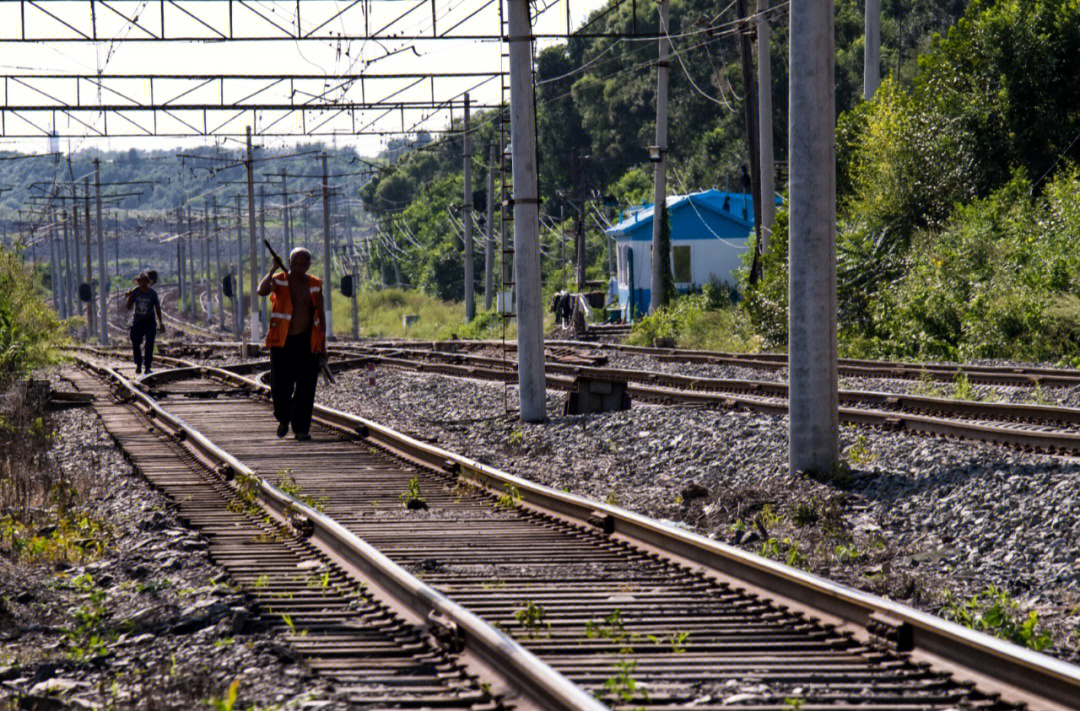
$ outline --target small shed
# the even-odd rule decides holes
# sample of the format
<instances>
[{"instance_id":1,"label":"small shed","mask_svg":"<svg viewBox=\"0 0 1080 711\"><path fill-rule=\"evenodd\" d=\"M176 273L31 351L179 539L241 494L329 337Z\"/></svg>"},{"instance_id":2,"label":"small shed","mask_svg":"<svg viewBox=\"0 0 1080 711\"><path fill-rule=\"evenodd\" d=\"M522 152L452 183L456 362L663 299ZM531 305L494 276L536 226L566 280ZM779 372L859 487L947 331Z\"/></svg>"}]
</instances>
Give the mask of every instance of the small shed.
<instances>
[{"instance_id":1,"label":"small shed","mask_svg":"<svg viewBox=\"0 0 1080 711\"><path fill-rule=\"evenodd\" d=\"M749 238L754 228L753 198L747 194L711 190L691 194L670 196L666 199L671 232L671 263L676 289L682 291L699 288L713 279L733 286L737 283L736 270L742 266L742 256L749 248ZM617 249L617 282L619 305L626 320L647 313L651 297L651 266L653 206L647 205L627 214L624 219L605 232L615 240Z\"/></svg>"}]
</instances>

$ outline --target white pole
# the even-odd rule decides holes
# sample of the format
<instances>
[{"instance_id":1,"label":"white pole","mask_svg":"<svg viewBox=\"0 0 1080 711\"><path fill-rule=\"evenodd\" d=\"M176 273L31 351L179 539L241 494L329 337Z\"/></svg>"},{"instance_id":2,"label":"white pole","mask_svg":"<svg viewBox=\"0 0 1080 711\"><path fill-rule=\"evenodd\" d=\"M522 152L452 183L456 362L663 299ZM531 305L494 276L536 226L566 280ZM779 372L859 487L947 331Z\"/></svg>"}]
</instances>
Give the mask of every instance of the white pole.
<instances>
[{"instance_id":1,"label":"white pole","mask_svg":"<svg viewBox=\"0 0 1080 711\"><path fill-rule=\"evenodd\" d=\"M527 422L541 422L546 417L546 384L544 370L541 294L539 262L539 245L538 196L532 68L532 34L528 0L507 0L509 17L508 38L509 49L514 230L515 275L517 302L520 420Z\"/></svg>"},{"instance_id":2,"label":"white pole","mask_svg":"<svg viewBox=\"0 0 1080 711\"><path fill-rule=\"evenodd\" d=\"M866 0L865 9L864 64L864 98L868 101L872 99L880 83L880 32L881 0Z\"/></svg>"},{"instance_id":3,"label":"white pole","mask_svg":"<svg viewBox=\"0 0 1080 711\"><path fill-rule=\"evenodd\" d=\"M258 261L259 251L256 246L255 200L254 192L253 171L253 155L251 127L246 126L246 160L249 236L249 291L251 295L249 312L250 334L253 343L258 344L261 340L261 321L259 315L259 301L256 297L259 276Z\"/></svg>"},{"instance_id":4,"label":"white pole","mask_svg":"<svg viewBox=\"0 0 1080 711\"><path fill-rule=\"evenodd\" d=\"M102 228L102 210L100 176L100 159L94 158L94 176L96 196L96 212L97 234L99 269L99 281L100 343L105 346L109 346L108 331L108 293L107 268L105 257L104 238Z\"/></svg>"},{"instance_id":5,"label":"white pole","mask_svg":"<svg viewBox=\"0 0 1080 711\"><path fill-rule=\"evenodd\" d=\"M771 238L773 223L775 219L775 197L772 98L771 61L770 45L771 37L771 28L766 18L770 0L758 0L757 7L758 101L760 184L761 206L757 207L757 211L760 216L761 234L761 255L766 252Z\"/></svg>"},{"instance_id":6,"label":"white pole","mask_svg":"<svg viewBox=\"0 0 1080 711\"><path fill-rule=\"evenodd\" d=\"M472 219L471 215L472 203L470 120L470 102L469 95L467 92L464 96L463 172L463 198L462 215L464 238L464 288L465 318L466 322L471 322L475 316L474 283L474 265Z\"/></svg>"},{"instance_id":7,"label":"white pole","mask_svg":"<svg viewBox=\"0 0 1080 711\"><path fill-rule=\"evenodd\" d=\"M789 343L789 470L830 472L839 461L836 296L835 123L834 84L834 0L805 0L790 4L789 158L790 162Z\"/></svg>"},{"instance_id":8,"label":"white pole","mask_svg":"<svg viewBox=\"0 0 1080 711\"><path fill-rule=\"evenodd\" d=\"M328 341L332 339L332 280L330 242L330 214L327 157L324 151L321 158L322 164L323 230L324 268L323 285L322 289L325 313L325 334Z\"/></svg>"},{"instance_id":9,"label":"white pole","mask_svg":"<svg viewBox=\"0 0 1080 711\"><path fill-rule=\"evenodd\" d=\"M485 267L485 310L490 311L492 307L493 292L494 288L493 281L494 257L494 205L495 201L494 190L494 176L498 157L496 144L493 140L490 144L488 175L487 173L486 236Z\"/></svg>"},{"instance_id":10,"label":"white pole","mask_svg":"<svg viewBox=\"0 0 1080 711\"><path fill-rule=\"evenodd\" d=\"M655 312L663 303L665 296L662 292L665 281L662 266L666 261L661 254L661 231L663 226L661 219L666 199L667 112L668 98L668 81L670 44L667 38L669 34L668 21L668 0L661 0L658 4L660 38L659 43L659 57L657 63L656 122L656 146L659 152L658 159L655 163L654 194L652 229L651 290L649 313Z\"/></svg>"}]
</instances>

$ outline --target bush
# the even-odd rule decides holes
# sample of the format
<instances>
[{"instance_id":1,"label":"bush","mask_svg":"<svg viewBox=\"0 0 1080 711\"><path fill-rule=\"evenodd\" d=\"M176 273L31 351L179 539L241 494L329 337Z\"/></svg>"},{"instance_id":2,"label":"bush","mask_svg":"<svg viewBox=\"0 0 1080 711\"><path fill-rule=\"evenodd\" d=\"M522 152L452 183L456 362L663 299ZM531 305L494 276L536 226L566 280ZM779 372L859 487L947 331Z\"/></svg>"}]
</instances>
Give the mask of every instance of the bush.
<instances>
[{"instance_id":1,"label":"bush","mask_svg":"<svg viewBox=\"0 0 1080 711\"><path fill-rule=\"evenodd\" d=\"M708 299L704 294L678 296L668 306L644 318L636 324L627 340L628 344L651 346L656 338L673 338L679 347L721 351L760 352L764 342L753 330L746 314L733 306L717 309L708 308Z\"/></svg>"},{"instance_id":2,"label":"bush","mask_svg":"<svg viewBox=\"0 0 1080 711\"><path fill-rule=\"evenodd\" d=\"M66 342L65 325L37 293L31 270L23 264L14 252L0 247L0 386L12 378L22 377L32 369L53 362L57 359L56 348Z\"/></svg>"}]
</instances>

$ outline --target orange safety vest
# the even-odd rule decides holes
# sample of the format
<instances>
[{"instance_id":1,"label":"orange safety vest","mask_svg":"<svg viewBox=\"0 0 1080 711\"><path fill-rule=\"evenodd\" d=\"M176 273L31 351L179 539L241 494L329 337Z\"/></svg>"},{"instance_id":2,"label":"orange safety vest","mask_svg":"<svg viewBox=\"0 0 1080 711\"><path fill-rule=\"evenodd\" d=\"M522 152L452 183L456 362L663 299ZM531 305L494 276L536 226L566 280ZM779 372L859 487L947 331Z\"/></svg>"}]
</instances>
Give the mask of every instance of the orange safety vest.
<instances>
[{"instance_id":1,"label":"orange safety vest","mask_svg":"<svg viewBox=\"0 0 1080 711\"><path fill-rule=\"evenodd\" d=\"M268 330L265 343L268 348L285 346L293 310L288 278L283 271L272 276L273 290L270 295L271 310ZM311 346L311 353L322 353L325 349L325 335L321 317L323 307L322 290L322 281L314 276L307 275L314 313L312 321Z\"/></svg>"}]
</instances>

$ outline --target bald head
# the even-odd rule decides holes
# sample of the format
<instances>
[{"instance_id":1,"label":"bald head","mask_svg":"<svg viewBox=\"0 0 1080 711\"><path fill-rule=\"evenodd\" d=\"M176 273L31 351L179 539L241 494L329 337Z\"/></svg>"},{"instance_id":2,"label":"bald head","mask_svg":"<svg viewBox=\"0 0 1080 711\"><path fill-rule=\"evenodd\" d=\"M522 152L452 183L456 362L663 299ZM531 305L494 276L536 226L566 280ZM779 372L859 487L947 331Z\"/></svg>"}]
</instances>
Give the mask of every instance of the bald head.
<instances>
[{"instance_id":1,"label":"bald head","mask_svg":"<svg viewBox=\"0 0 1080 711\"><path fill-rule=\"evenodd\" d=\"M311 254L308 249L301 247L297 247L290 252L289 259L289 266L290 274L294 274L297 276L301 276L305 274L310 266L311 262Z\"/></svg>"}]
</instances>

